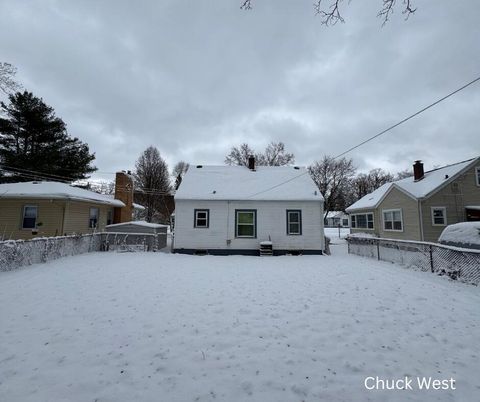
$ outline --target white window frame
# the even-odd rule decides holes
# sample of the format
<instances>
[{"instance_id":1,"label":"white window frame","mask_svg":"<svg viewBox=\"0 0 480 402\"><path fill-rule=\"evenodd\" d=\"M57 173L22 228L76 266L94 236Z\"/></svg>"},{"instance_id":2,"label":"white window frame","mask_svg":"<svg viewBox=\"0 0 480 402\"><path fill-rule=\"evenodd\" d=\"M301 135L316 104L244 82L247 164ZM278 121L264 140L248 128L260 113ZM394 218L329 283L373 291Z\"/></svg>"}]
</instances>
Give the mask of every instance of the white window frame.
<instances>
[{"instance_id":1,"label":"white window frame","mask_svg":"<svg viewBox=\"0 0 480 402\"><path fill-rule=\"evenodd\" d=\"M476 185L480 187L480 166L476 166L478 167L475 167L475 177Z\"/></svg>"},{"instance_id":2,"label":"white window frame","mask_svg":"<svg viewBox=\"0 0 480 402\"><path fill-rule=\"evenodd\" d=\"M30 230L35 229L37 228L38 214L38 206L36 205L24 205L23 207L22 218L22 222L21 224L22 230ZM27 208L35 208L35 223L34 227L29 228L25 227L24 228L25 212Z\"/></svg>"},{"instance_id":3,"label":"white window frame","mask_svg":"<svg viewBox=\"0 0 480 402\"><path fill-rule=\"evenodd\" d=\"M235 210L235 237L238 238L256 238L257 236L257 210L255 209L239 209ZM253 216L253 222L252 224L240 223L238 217L240 213L251 213ZM252 226L253 230L253 235L240 235L239 232L239 226Z\"/></svg>"},{"instance_id":4,"label":"white window frame","mask_svg":"<svg viewBox=\"0 0 480 402\"><path fill-rule=\"evenodd\" d=\"M287 210L287 235L301 236L302 234L302 211L297 209L298 210ZM291 222L291 214L297 214L298 216L298 222ZM295 232L291 231L291 224L298 224L298 232Z\"/></svg>"},{"instance_id":5,"label":"white window frame","mask_svg":"<svg viewBox=\"0 0 480 402\"><path fill-rule=\"evenodd\" d=\"M383 231L396 232L403 232L404 230L403 212L402 209L396 208L394 209L388 209L382 210ZM396 212L400 212L400 215L401 229L394 229L394 224L395 220L393 220L393 213ZM385 214L391 212L392 214L392 229L386 229L385 224L386 223Z\"/></svg>"},{"instance_id":6,"label":"white window frame","mask_svg":"<svg viewBox=\"0 0 480 402\"><path fill-rule=\"evenodd\" d=\"M432 226L447 226L447 208L445 207L431 207L431 216ZM434 211L436 210L442 210L443 212L444 223L441 224L435 223L434 215Z\"/></svg>"},{"instance_id":7,"label":"white window frame","mask_svg":"<svg viewBox=\"0 0 480 402\"><path fill-rule=\"evenodd\" d=\"M375 217L373 212L369 212L365 213L361 213L351 214L350 216L351 228L354 229L371 230L375 230ZM358 227L358 221L357 216L359 216L360 215L365 215L366 217L366 221L367 227ZM368 228L368 224L369 220L368 219L368 215L372 215L372 221L371 219L372 224L372 228ZM355 227L353 224L354 220L355 222ZM354 217L353 221L352 217Z\"/></svg>"},{"instance_id":8,"label":"white window frame","mask_svg":"<svg viewBox=\"0 0 480 402\"><path fill-rule=\"evenodd\" d=\"M89 210L89 220L88 225L89 229L94 229L98 228L99 223L100 219L100 209L97 207L90 207ZM97 211L96 216L96 222L95 226L92 226L92 210L96 210Z\"/></svg>"},{"instance_id":9,"label":"white window frame","mask_svg":"<svg viewBox=\"0 0 480 402\"><path fill-rule=\"evenodd\" d=\"M208 229L209 227L209 209L195 209L194 214L194 228L204 229ZM206 218L202 218L198 217L199 213L204 213ZM205 221L205 225L200 224L199 226L199 220L201 221Z\"/></svg>"}]
</instances>

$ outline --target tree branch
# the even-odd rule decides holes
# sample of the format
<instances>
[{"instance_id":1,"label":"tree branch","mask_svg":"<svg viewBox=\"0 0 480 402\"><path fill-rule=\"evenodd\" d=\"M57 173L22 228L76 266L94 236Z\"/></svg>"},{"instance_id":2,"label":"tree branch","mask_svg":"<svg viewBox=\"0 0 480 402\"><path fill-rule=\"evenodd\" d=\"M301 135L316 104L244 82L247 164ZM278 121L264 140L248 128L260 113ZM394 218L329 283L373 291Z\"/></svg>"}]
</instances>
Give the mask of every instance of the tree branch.
<instances>
[{"instance_id":1,"label":"tree branch","mask_svg":"<svg viewBox=\"0 0 480 402\"><path fill-rule=\"evenodd\" d=\"M244 0L243 4L239 7L241 8L239 9L248 10L252 9L251 2L251 0Z\"/></svg>"},{"instance_id":2,"label":"tree branch","mask_svg":"<svg viewBox=\"0 0 480 402\"><path fill-rule=\"evenodd\" d=\"M322 0L317 0L314 4L315 15L321 15L322 19L321 23L327 26L334 25L338 22L345 22L339 11L339 4L343 0L336 0L329 6L328 10L322 10Z\"/></svg>"},{"instance_id":3,"label":"tree branch","mask_svg":"<svg viewBox=\"0 0 480 402\"><path fill-rule=\"evenodd\" d=\"M383 6L377 15L379 17L383 19L382 27L389 21L390 15L393 14L395 3L396 5L396 0L383 0ZM411 14L415 14L416 8L412 8L411 0L403 0L404 8L402 14L406 14L405 20L407 20Z\"/></svg>"}]
</instances>

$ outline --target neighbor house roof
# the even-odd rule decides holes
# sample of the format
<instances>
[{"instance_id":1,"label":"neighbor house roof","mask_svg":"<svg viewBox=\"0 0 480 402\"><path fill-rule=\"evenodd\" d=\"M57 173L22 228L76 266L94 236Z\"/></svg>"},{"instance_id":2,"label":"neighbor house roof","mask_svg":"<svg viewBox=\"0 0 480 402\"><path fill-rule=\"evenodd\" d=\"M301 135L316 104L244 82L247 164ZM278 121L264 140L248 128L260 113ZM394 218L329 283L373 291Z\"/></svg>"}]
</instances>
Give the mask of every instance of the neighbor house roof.
<instances>
[{"instance_id":1,"label":"neighbor house roof","mask_svg":"<svg viewBox=\"0 0 480 402\"><path fill-rule=\"evenodd\" d=\"M33 181L27 182L0 184L0 199L10 198L33 199L60 199L76 201L89 202L110 205L120 207L126 206L122 201L95 192L72 186L68 184L58 182L40 181Z\"/></svg>"},{"instance_id":2,"label":"neighbor house roof","mask_svg":"<svg viewBox=\"0 0 480 402\"><path fill-rule=\"evenodd\" d=\"M421 180L415 181L413 176L409 177L390 183L386 183L373 192L366 195L346 209L347 212L362 209L376 208L383 199L392 188L396 188L415 199L422 199L427 198L443 186L453 180L463 171L471 166L472 164L480 158L475 158L464 161L425 172L424 176Z\"/></svg>"},{"instance_id":3,"label":"neighbor house roof","mask_svg":"<svg viewBox=\"0 0 480 402\"><path fill-rule=\"evenodd\" d=\"M284 166L280 167L259 166L253 171L243 166L191 166L185 175L180 186L175 195L176 200L188 199L197 200L280 200L323 201L323 197L308 173L307 169L303 167Z\"/></svg>"}]
</instances>

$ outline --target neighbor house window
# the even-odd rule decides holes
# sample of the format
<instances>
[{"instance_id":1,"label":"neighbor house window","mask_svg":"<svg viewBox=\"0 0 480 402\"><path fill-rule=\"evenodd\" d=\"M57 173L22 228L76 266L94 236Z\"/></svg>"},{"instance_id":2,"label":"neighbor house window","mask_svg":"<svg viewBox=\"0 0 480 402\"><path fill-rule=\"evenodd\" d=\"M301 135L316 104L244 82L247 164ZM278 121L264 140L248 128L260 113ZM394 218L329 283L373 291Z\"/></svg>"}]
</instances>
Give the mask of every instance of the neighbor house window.
<instances>
[{"instance_id":1,"label":"neighbor house window","mask_svg":"<svg viewBox=\"0 0 480 402\"><path fill-rule=\"evenodd\" d=\"M343 221L343 226L348 226L349 224L348 218L344 218Z\"/></svg>"},{"instance_id":2,"label":"neighbor house window","mask_svg":"<svg viewBox=\"0 0 480 402\"><path fill-rule=\"evenodd\" d=\"M389 231L403 231L403 220L402 213L401 209L394 209L392 210L383 210L383 226L384 230Z\"/></svg>"},{"instance_id":3,"label":"neighbor house window","mask_svg":"<svg viewBox=\"0 0 480 402\"><path fill-rule=\"evenodd\" d=\"M97 228L99 216L99 209L97 208L90 208L89 219L89 228Z\"/></svg>"},{"instance_id":4,"label":"neighbor house window","mask_svg":"<svg viewBox=\"0 0 480 402\"><path fill-rule=\"evenodd\" d=\"M113 223L113 212L110 208L107 213L107 225L109 225Z\"/></svg>"},{"instance_id":5,"label":"neighbor house window","mask_svg":"<svg viewBox=\"0 0 480 402\"><path fill-rule=\"evenodd\" d=\"M194 227L197 228L208 228L209 226L209 210L207 209L196 209L194 212Z\"/></svg>"},{"instance_id":6,"label":"neighbor house window","mask_svg":"<svg viewBox=\"0 0 480 402\"><path fill-rule=\"evenodd\" d=\"M287 210L287 235L300 235L302 234L301 215L301 210Z\"/></svg>"},{"instance_id":7,"label":"neighbor house window","mask_svg":"<svg viewBox=\"0 0 480 402\"><path fill-rule=\"evenodd\" d=\"M480 166L478 167L476 167L475 169L476 175L475 173L476 182L477 186L480 186Z\"/></svg>"},{"instance_id":8,"label":"neighbor house window","mask_svg":"<svg viewBox=\"0 0 480 402\"><path fill-rule=\"evenodd\" d=\"M24 206L23 211L22 229L32 229L36 228L37 222L37 218L38 210L37 206Z\"/></svg>"},{"instance_id":9,"label":"neighbor house window","mask_svg":"<svg viewBox=\"0 0 480 402\"><path fill-rule=\"evenodd\" d=\"M373 213L367 213L363 214L359 214L351 215L351 224L352 228L363 229L373 229L374 227L374 222Z\"/></svg>"},{"instance_id":10,"label":"neighbor house window","mask_svg":"<svg viewBox=\"0 0 480 402\"><path fill-rule=\"evenodd\" d=\"M432 225L437 226L444 226L447 224L446 215L446 208L444 207L433 207L431 208L432 218Z\"/></svg>"},{"instance_id":11,"label":"neighbor house window","mask_svg":"<svg viewBox=\"0 0 480 402\"><path fill-rule=\"evenodd\" d=\"M256 210L236 210L236 226L235 224L236 229L235 236L237 237L241 237L256 238Z\"/></svg>"}]
</instances>

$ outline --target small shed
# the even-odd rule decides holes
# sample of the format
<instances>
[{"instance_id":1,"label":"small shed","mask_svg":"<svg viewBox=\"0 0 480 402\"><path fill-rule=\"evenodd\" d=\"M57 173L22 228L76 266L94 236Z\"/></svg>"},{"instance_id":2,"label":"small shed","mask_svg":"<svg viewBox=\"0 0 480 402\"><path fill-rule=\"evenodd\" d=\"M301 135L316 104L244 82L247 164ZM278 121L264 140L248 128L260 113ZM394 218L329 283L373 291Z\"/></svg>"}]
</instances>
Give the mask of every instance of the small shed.
<instances>
[{"instance_id":1,"label":"small shed","mask_svg":"<svg viewBox=\"0 0 480 402\"><path fill-rule=\"evenodd\" d=\"M157 241L157 248L161 249L167 246L167 231L168 225L159 224L146 222L147 221L131 221L115 224L107 225L105 229L107 233L129 234L133 236L138 235L156 235Z\"/></svg>"}]
</instances>

